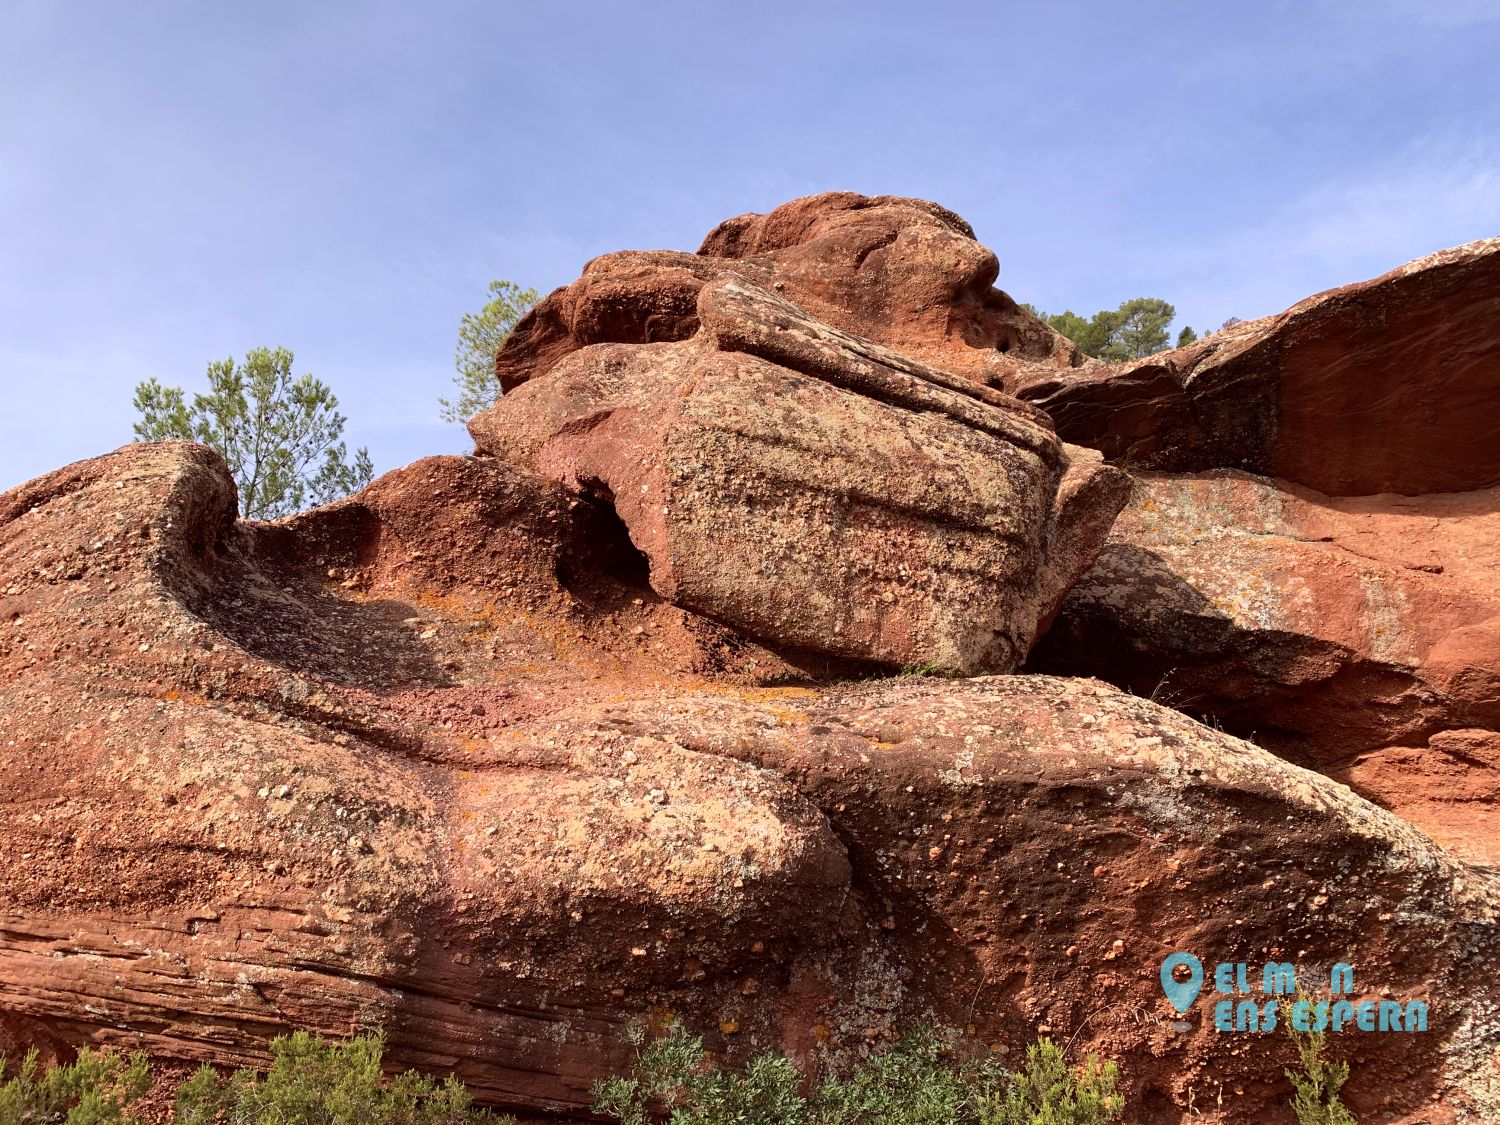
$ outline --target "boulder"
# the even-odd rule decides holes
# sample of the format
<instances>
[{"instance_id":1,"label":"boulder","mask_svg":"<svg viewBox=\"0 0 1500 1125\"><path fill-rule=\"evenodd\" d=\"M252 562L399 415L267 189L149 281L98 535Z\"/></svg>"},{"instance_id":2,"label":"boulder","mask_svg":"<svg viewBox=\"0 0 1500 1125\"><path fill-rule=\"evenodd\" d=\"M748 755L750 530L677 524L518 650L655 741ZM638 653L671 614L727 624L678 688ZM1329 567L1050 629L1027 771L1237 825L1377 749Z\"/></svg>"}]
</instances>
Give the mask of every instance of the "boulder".
<instances>
[{"instance_id":1,"label":"boulder","mask_svg":"<svg viewBox=\"0 0 1500 1125\"><path fill-rule=\"evenodd\" d=\"M1492 820L1500 800L1500 769L1490 745L1500 714L1500 487L1456 495L1336 497L1241 472L1143 476L1093 569L1075 586L1030 666L1041 670L1093 675L1223 724L1291 758L1333 773L1477 861L1500 862Z\"/></svg>"},{"instance_id":2,"label":"boulder","mask_svg":"<svg viewBox=\"0 0 1500 1125\"><path fill-rule=\"evenodd\" d=\"M1500 448L1493 421L1500 413L1500 239L1486 239L1420 258L1378 278L1311 296L1279 315L1230 327L1185 347L1128 365L1086 364L1076 369L1031 369L1004 386L1048 411L1065 440L1101 450L1108 458L1138 467L1186 472L1228 467L1269 475L1336 496L1460 492L1500 484Z\"/></svg>"},{"instance_id":3,"label":"boulder","mask_svg":"<svg viewBox=\"0 0 1500 1125\"><path fill-rule=\"evenodd\" d=\"M1043 414L997 391L832 327L768 291L733 278L707 284L697 296L695 337L678 343L592 346L573 353L540 378L526 381L469 424L480 451L540 474L614 508L649 564L650 586L665 600L760 639L888 666L924 665L966 674L1014 670L1074 579L1091 563L1128 486L1124 473L1084 457L1070 462Z\"/></svg>"},{"instance_id":4,"label":"boulder","mask_svg":"<svg viewBox=\"0 0 1500 1125\"><path fill-rule=\"evenodd\" d=\"M837 192L797 199L764 215L750 214L725 221L708 235L697 254L663 251L610 253L588 263L578 281L547 296L515 327L496 357L496 372L505 392L547 371L570 352L591 344L667 342L686 338L696 332L696 292L710 281L737 278L768 288L832 326L885 345L930 364L996 387L1029 371L1078 364L1076 347L992 285L1000 268L994 254L975 239L971 226L950 211L928 201Z\"/></svg>"}]
</instances>

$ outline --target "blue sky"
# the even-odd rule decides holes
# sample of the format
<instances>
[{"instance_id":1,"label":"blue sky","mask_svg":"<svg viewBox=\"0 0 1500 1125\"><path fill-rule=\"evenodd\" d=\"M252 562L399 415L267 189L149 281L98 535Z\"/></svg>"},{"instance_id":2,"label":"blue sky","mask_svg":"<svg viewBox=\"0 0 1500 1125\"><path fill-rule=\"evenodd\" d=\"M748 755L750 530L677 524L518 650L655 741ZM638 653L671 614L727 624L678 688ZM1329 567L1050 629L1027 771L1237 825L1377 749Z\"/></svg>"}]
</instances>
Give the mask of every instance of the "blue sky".
<instances>
[{"instance_id":1,"label":"blue sky","mask_svg":"<svg viewBox=\"0 0 1500 1125\"><path fill-rule=\"evenodd\" d=\"M619 248L692 248L719 219L833 188L930 197L963 214L1001 258L1001 287L1046 309L1091 312L1137 294L1165 297L1199 329L1277 311L1308 293L1381 272L1437 248L1500 233L1500 10L1495 0L1304 0L1234 5L1196 2L630 3L155 2L0 0L0 488L130 440L132 386L150 375L198 390L208 360L282 343L341 396L352 444L368 445L381 472L429 453L467 450L462 429L439 422L435 397L449 389L456 324L498 276L546 290L571 280L590 256Z\"/></svg>"}]
</instances>

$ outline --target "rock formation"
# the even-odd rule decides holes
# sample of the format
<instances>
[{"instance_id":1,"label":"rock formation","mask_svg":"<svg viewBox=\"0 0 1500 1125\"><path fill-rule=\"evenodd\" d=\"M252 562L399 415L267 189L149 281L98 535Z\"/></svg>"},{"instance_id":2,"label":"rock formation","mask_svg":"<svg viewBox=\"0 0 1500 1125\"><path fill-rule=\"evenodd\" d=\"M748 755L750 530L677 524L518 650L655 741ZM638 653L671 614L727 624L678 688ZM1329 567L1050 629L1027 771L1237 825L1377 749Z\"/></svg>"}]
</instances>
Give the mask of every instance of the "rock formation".
<instances>
[{"instance_id":1,"label":"rock formation","mask_svg":"<svg viewBox=\"0 0 1500 1125\"><path fill-rule=\"evenodd\" d=\"M1076 370L1040 371L1007 382L1007 389L1046 408L1064 439L1086 445L1138 467L1183 471L1234 468L1276 477L1335 496L1461 492L1500 484L1500 443L1495 437L1500 408L1500 239L1488 239L1417 259L1381 277L1310 297L1277 316L1237 324L1180 349L1119 367L1092 362Z\"/></svg>"},{"instance_id":2,"label":"rock formation","mask_svg":"<svg viewBox=\"0 0 1500 1125\"><path fill-rule=\"evenodd\" d=\"M1087 458L1070 464L1045 415L999 392L826 325L766 290L730 277L704 285L697 296L695 336L677 344L587 346L520 386L470 423L479 449L614 507L649 566L650 585L662 598L764 640L890 665L920 664L966 674L1015 670L1070 585L1094 558L1129 488L1125 474Z\"/></svg>"},{"instance_id":3,"label":"rock formation","mask_svg":"<svg viewBox=\"0 0 1500 1125\"><path fill-rule=\"evenodd\" d=\"M664 342L686 339L697 331L696 296L707 282L733 276L769 288L831 326L896 349L939 368L997 387L1008 381L1023 382L1025 373L1082 363L1075 346L993 286L999 267L995 254L976 240L968 223L946 209L922 200L829 193L792 201L765 215L746 215L725 221L709 234L697 254L658 251L610 253L587 263L581 279L547 297L518 325L497 356L496 372L506 392L552 367L567 353L591 344Z\"/></svg>"},{"instance_id":4,"label":"rock formation","mask_svg":"<svg viewBox=\"0 0 1500 1125\"><path fill-rule=\"evenodd\" d=\"M1133 501L1096 566L1073 591L1032 666L1094 675L1216 720L1288 757L1342 777L1367 796L1397 810L1461 854L1492 864L1500 862L1500 832L1494 828L1500 784L1500 487L1453 495L1336 498L1241 472L1174 475L1142 474Z\"/></svg>"},{"instance_id":5,"label":"rock formation","mask_svg":"<svg viewBox=\"0 0 1500 1125\"><path fill-rule=\"evenodd\" d=\"M1279 316L1236 326L1185 348L1127 366L1096 365L1040 377L1017 392L1047 408L1064 436L1090 444L1117 461L1179 471L1139 473L1134 499L1093 571L1076 587L1033 668L1095 675L1197 713L1330 774L1413 821L1460 854L1491 865L1500 862L1500 834L1492 825L1500 794L1500 341L1500 240L1491 239L1425 257L1381 277L1309 298Z\"/></svg>"},{"instance_id":6,"label":"rock formation","mask_svg":"<svg viewBox=\"0 0 1500 1125\"><path fill-rule=\"evenodd\" d=\"M927 1020L996 1053L1017 1052L1039 1033L1119 1059L1133 1122L1280 1121L1285 1041L1215 1031L1210 997L1179 1020L1157 982L1162 957L1184 948L1210 961L1354 963L1359 996L1431 1005L1427 1032L1335 1036L1360 1119L1421 1123L1494 1120L1499 886L1487 813L1495 798L1495 504L1483 481L1413 468L1403 495L1327 495L1295 481L1172 465L1131 478L1105 462L1141 453L1058 405L1100 391L1137 436L1168 417L1130 396L1153 376L1090 364L993 286L995 261L957 216L926 202L835 194L723 223L696 254L609 254L536 308L496 360L509 394L472 424L478 455L420 460L340 502L272 524L236 521L234 486L217 455L189 443L132 445L0 495L0 1049L113 1042L176 1060L257 1061L268 1035L296 1026L333 1034L384 1026L395 1062L454 1071L486 1102L559 1120L580 1119L592 1080L625 1064L628 1021L671 1011L732 1058L768 1048L844 1060ZM1449 293L1425 273L1490 268L1473 247L1390 276L1403 293ZM1407 469L1395 453L1344 458L1334 494ZM1309 320L1253 328L1268 354L1297 355ZM1392 326L1475 325L1453 294ZM1012 672L1027 655L1040 673L948 679L892 671ZM1377 355L1356 319L1340 347ZM1489 368L1477 350L1463 377L1476 388ZM1204 416L1186 390L1177 417Z\"/></svg>"}]
</instances>

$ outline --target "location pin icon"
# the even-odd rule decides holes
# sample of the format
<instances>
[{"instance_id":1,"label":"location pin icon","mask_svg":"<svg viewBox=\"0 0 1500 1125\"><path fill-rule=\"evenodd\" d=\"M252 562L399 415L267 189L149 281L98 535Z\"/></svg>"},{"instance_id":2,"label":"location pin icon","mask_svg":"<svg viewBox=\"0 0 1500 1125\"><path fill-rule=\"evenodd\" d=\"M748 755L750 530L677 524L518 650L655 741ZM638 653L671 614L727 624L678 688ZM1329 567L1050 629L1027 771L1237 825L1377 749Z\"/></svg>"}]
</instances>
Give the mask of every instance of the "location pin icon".
<instances>
[{"instance_id":1,"label":"location pin icon","mask_svg":"<svg viewBox=\"0 0 1500 1125\"><path fill-rule=\"evenodd\" d=\"M1160 980L1167 999L1181 1016L1186 1013L1198 997L1203 981L1203 966L1198 958L1188 952L1174 952L1163 961L1160 972ZM1175 978L1174 973L1179 966L1188 966L1191 974L1188 980L1180 981Z\"/></svg>"}]
</instances>

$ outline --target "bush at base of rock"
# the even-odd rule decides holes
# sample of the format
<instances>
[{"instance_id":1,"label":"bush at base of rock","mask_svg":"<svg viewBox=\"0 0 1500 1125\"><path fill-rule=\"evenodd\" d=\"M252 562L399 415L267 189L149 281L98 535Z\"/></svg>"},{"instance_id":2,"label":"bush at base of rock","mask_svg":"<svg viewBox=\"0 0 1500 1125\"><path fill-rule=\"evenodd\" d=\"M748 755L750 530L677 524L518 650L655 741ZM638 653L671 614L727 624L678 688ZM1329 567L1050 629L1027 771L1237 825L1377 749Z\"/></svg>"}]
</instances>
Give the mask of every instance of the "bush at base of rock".
<instances>
[{"instance_id":1,"label":"bush at base of rock","mask_svg":"<svg viewBox=\"0 0 1500 1125\"><path fill-rule=\"evenodd\" d=\"M270 1041L273 1065L266 1075L246 1068L225 1076L205 1065L177 1089L175 1125L429 1125L514 1125L514 1119L471 1108L469 1092L451 1074L443 1083L412 1070L387 1080L381 1067L385 1039L378 1033L338 1043L300 1032ZM85 1047L74 1063L42 1070L36 1050L29 1053L9 1081L0 1084L0 1125L142 1125L157 1118L130 1111L148 1094L153 1082L145 1053L96 1052Z\"/></svg>"},{"instance_id":2,"label":"bush at base of rock","mask_svg":"<svg viewBox=\"0 0 1500 1125\"><path fill-rule=\"evenodd\" d=\"M226 1077L204 1065L178 1090L176 1125L263 1125L341 1125L346 1122L366 1122L370 1125L465 1125L482 1122L492 1125L514 1125L514 1119L471 1108L471 1098L464 1086L451 1075L442 1083L412 1070L386 1080L381 1065L385 1039L379 1033L357 1037L345 1043L333 1043L303 1032L271 1040L272 1066L265 1075L245 1069Z\"/></svg>"},{"instance_id":3,"label":"bush at base of rock","mask_svg":"<svg viewBox=\"0 0 1500 1125\"><path fill-rule=\"evenodd\" d=\"M1117 1065L1088 1054L1079 1066L1069 1065L1064 1049L1045 1037L1030 1045L1019 1071L1006 1071L993 1057L964 1058L933 1029L918 1028L884 1051L856 1063L847 1073L830 1075L806 1094L808 1082L795 1063L774 1051L755 1056L740 1071L720 1067L698 1038L677 1023L648 1044L643 1027L631 1029L638 1056L631 1074L595 1083L593 1111L623 1125L654 1125L666 1110L668 1125L1108 1125L1121 1120L1124 1108ZM383 1071L384 1035L379 1032L339 1043L301 1032L271 1040L272 1067L265 1074L246 1068L226 1075L204 1065L176 1090L174 1125L516 1125L513 1118L474 1108L468 1090L451 1074L442 1082L413 1070L388 1078ZM158 1118L139 1109L154 1084L146 1054L82 1049L74 1063L44 1069L32 1050L0 1088L0 1125L143 1125ZM1293 1089L1291 1108L1302 1125L1353 1125L1355 1119L1338 1099L1349 1067L1326 1059L1326 1034L1296 1032L1286 1025L1298 1052L1299 1069L1284 1072Z\"/></svg>"},{"instance_id":4,"label":"bush at base of rock","mask_svg":"<svg viewBox=\"0 0 1500 1125\"><path fill-rule=\"evenodd\" d=\"M892 1048L857 1064L846 1076L829 1076L807 1097L802 1096L803 1076L789 1059L771 1052L756 1056L740 1071L729 1071L710 1062L701 1041L678 1026L640 1049L634 1075L597 1082L595 1110L625 1125L651 1125L654 1107L669 1106L671 1125L1103 1125L1120 1120L1124 1099L1116 1092L1117 1068L1090 1055L1077 1070L1066 1063L1063 1050L1045 1038L1030 1046L1022 1071L1009 1073L991 1059L959 1060L941 1037L926 1028L912 1032Z\"/></svg>"},{"instance_id":5,"label":"bush at base of rock","mask_svg":"<svg viewBox=\"0 0 1500 1125\"><path fill-rule=\"evenodd\" d=\"M1283 1025L1295 1046L1298 1057L1298 1070L1288 1069L1284 1072L1294 1091L1290 1106L1299 1125L1358 1125L1358 1121L1341 1100L1340 1091L1347 1081L1350 1069L1348 1062L1336 1062L1327 1058L1327 1031L1313 1030L1299 1032L1289 1020ZM1315 999L1299 992L1298 1001Z\"/></svg>"},{"instance_id":6,"label":"bush at base of rock","mask_svg":"<svg viewBox=\"0 0 1500 1125\"><path fill-rule=\"evenodd\" d=\"M0 1084L0 1122L11 1125L130 1125L138 1120L124 1111L143 1097L151 1085L146 1054L138 1052L127 1057L116 1053L100 1053L84 1048L74 1063L41 1071L37 1050L29 1051L12 1079ZM6 1060L0 1055L0 1074Z\"/></svg>"}]
</instances>

